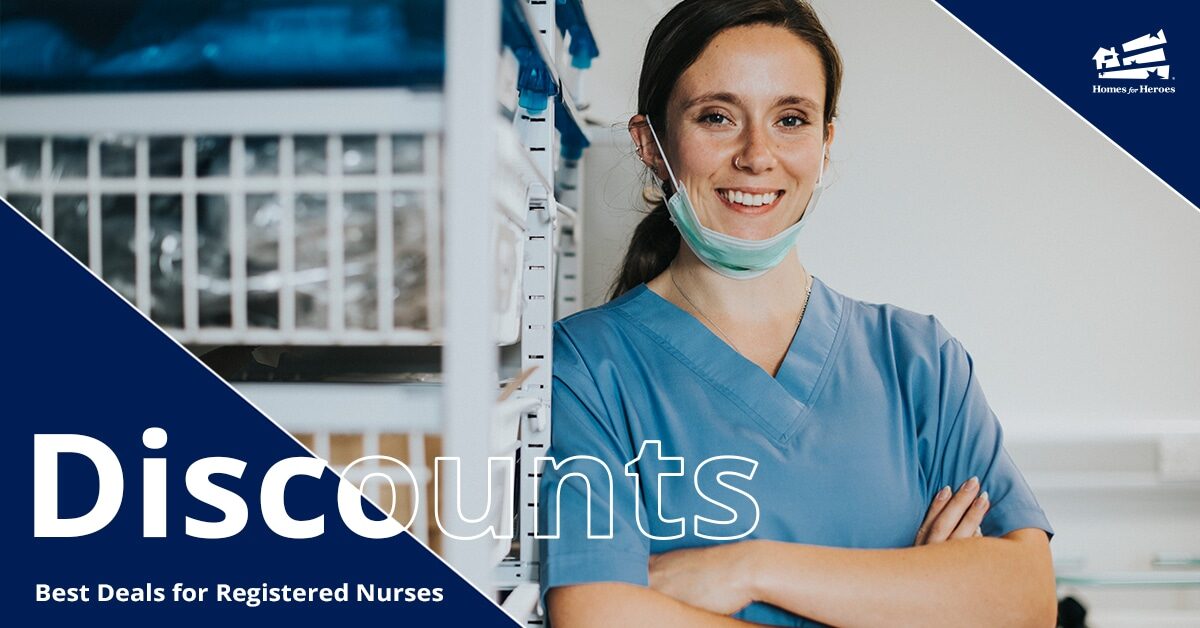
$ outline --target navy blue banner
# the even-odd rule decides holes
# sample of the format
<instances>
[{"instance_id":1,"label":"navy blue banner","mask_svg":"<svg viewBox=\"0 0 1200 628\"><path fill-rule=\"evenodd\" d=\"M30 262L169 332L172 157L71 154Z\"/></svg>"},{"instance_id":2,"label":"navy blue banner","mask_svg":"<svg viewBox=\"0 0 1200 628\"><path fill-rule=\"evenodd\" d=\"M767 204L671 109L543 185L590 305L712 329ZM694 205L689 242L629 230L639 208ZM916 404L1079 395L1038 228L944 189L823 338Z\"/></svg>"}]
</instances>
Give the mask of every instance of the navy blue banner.
<instances>
[{"instance_id":1,"label":"navy blue banner","mask_svg":"<svg viewBox=\"0 0 1200 628\"><path fill-rule=\"evenodd\" d=\"M337 476L327 468L321 478L298 476L286 483L286 512L297 521L324 515L323 535L296 541L276 535L263 521L259 495L267 469L279 460L309 453L8 206L0 202L0 265L5 293L0 322L7 331L3 372L3 416L7 425L10 490L0 532L4 546L3 606L12 625L174 625L342 625L376 619L383 625L513 626L513 620L407 533L385 540L368 540L348 530L337 509ZM123 496L115 518L98 532L75 538L36 538L34 530L34 434L82 434L98 440L116 455L123 479ZM190 495L184 478L190 464L206 457L227 457L246 462L241 477L212 475L214 483L240 496L248 506L248 522L239 534L215 541L185 535L185 518L220 521L222 512ZM97 467L82 454L57 455L59 517L83 516L96 503L99 487ZM166 458L166 538L143 538L143 460ZM262 595L264 585L279 593L285 587L347 589L348 601L252 603L249 597ZM366 602L356 593L359 585L379 590L429 590L417 599ZM166 445L154 450L143 444L143 431L154 426L166 431ZM175 600L177 582L180 590L208 587L206 602ZM215 600L218 584L241 589L243 601L221 602ZM37 602L39 585L60 599ZM110 600L100 602L106 585Z\"/></svg>"},{"instance_id":2,"label":"navy blue banner","mask_svg":"<svg viewBox=\"0 0 1200 628\"><path fill-rule=\"evenodd\" d=\"M1200 10L1196 3L1173 0L1147 0L1133 3L1108 0L1081 2L1014 0L1004 2L973 0L938 0L938 3L1192 203L1200 206L1200 179L1196 175L1196 151L1200 143L1200 124L1196 120L1200 105Z\"/></svg>"}]
</instances>

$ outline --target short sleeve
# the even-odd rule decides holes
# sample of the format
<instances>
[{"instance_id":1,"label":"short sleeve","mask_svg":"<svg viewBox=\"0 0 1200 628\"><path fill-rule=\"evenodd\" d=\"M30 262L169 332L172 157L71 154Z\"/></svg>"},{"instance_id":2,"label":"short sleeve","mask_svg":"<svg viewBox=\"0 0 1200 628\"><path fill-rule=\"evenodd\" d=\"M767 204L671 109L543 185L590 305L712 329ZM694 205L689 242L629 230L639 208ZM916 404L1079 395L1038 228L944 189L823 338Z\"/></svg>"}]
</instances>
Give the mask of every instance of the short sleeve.
<instances>
[{"instance_id":1,"label":"short sleeve","mask_svg":"<svg viewBox=\"0 0 1200 628\"><path fill-rule=\"evenodd\" d=\"M949 484L955 490L970 477L978 476L983 490L988 492L991 505L981 524L982 533L986 536L1000 536L1021 528L1038 528L1044 530L1049 538L1053 537L1053 529L1028 484L1004 448L1002 427L988 404L974 371L972 358L957 339L950 338L941 345L940 412L937 437L938 451L934 458L935 489Z\"/></svg>"},{"instance_id":2,"label":"short sleeve","mask_svg":"<svg viewBox=\"0 0 1200 628\"><path fill-rule=\"evenodd\" d=\"M636 515L639 508L645 521L644 506L631 480L624 473L626 463L635 457L621 418L608 411L596 384L583 366L582 360L574 346L556 325L554 369L551 410L551 445L546 455L554 460L543 463L539 494L538 523L539 536L557 535L541 541L541 586L543 595L552 587L595 582L621 582L644 586L648 585L649 540L638 530Z\"/></svg>"}]
</instances>

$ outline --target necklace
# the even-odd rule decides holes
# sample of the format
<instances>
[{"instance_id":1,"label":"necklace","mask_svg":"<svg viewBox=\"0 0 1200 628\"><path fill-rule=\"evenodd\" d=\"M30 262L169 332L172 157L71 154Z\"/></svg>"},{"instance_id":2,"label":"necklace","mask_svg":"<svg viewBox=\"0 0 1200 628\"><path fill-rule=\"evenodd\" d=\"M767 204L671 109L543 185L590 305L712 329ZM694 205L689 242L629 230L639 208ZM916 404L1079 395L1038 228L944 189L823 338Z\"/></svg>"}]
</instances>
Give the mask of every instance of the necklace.
<instances>
[{"instance_id":1,"label":"necklace","mask_svg":"<svg viewBox=\"0 0 1200 628\"><path fill-rule=\"evenodd\" d=\"M730 345L736 351L745 355L736 345L717 323L707 316L688 296L679 285L674 275L673 271L668 269L672 282L676 289L687 302L694 309L707 321L713 326ZM797 330L804 316L811 293L812 283L810 274L806 283L806 294L796 325Z\"/></svg>"}]
</instances>

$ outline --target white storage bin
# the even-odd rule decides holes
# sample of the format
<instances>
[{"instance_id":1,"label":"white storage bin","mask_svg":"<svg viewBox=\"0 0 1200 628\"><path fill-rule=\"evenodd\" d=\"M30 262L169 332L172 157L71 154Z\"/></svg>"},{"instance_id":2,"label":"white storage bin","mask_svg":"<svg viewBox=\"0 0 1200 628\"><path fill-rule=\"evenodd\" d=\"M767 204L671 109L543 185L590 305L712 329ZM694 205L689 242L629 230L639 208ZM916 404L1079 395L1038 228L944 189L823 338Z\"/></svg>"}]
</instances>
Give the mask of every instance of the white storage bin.
<instances>
[{"instance_id":1,"label":"white storage bin","mask_svg":"<svg viewBox=\"0 0 1200 628\"><path fill-rule=\"evenodd\" d=\"M180 342L199 344L405 345L439 343L440 310L441 94L394 89L0 98L0 194ZM490 211L496 232L496 328L502 343L519 339L523 211L527 169L510 165L502 168L510 176ZM517 149L503 152L511 158L528 159ZM500 140L518 142L510 130ZM489 208L480 208L481 221L488 218Z\"/></svg>"}]
</instances>

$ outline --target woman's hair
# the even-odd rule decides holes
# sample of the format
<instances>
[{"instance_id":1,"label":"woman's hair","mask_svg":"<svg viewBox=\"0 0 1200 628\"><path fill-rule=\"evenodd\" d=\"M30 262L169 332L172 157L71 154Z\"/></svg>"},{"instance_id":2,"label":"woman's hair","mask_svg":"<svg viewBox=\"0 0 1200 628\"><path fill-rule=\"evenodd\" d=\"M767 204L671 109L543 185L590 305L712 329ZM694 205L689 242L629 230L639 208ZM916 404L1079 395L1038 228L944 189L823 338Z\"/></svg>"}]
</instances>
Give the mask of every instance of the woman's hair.
<instances>
[{"instance_id":1,"label":"woman's hair","mask_svg":"<svg viewBox=\"0 0 1200 628\"><path fill-rule=\"evenodd\" d=\"M666 105L677 80L697 59L712 39L728 28L752 25L781 26L814 47L820 55L825 79L824 124L835 118L842 77L842 61L834 44L813 10L804 0L685 0L675 6L656 26L647 43L638 88L638 113L649 115L662 139L666 138ZM610 290L610 300L663 272L676 254L680 243L680 234L671 221L663 197L646 198L653 206L634 231L619 274ZM663 196L668 193L664 182Z\"/></svg>"}]
</instances>

